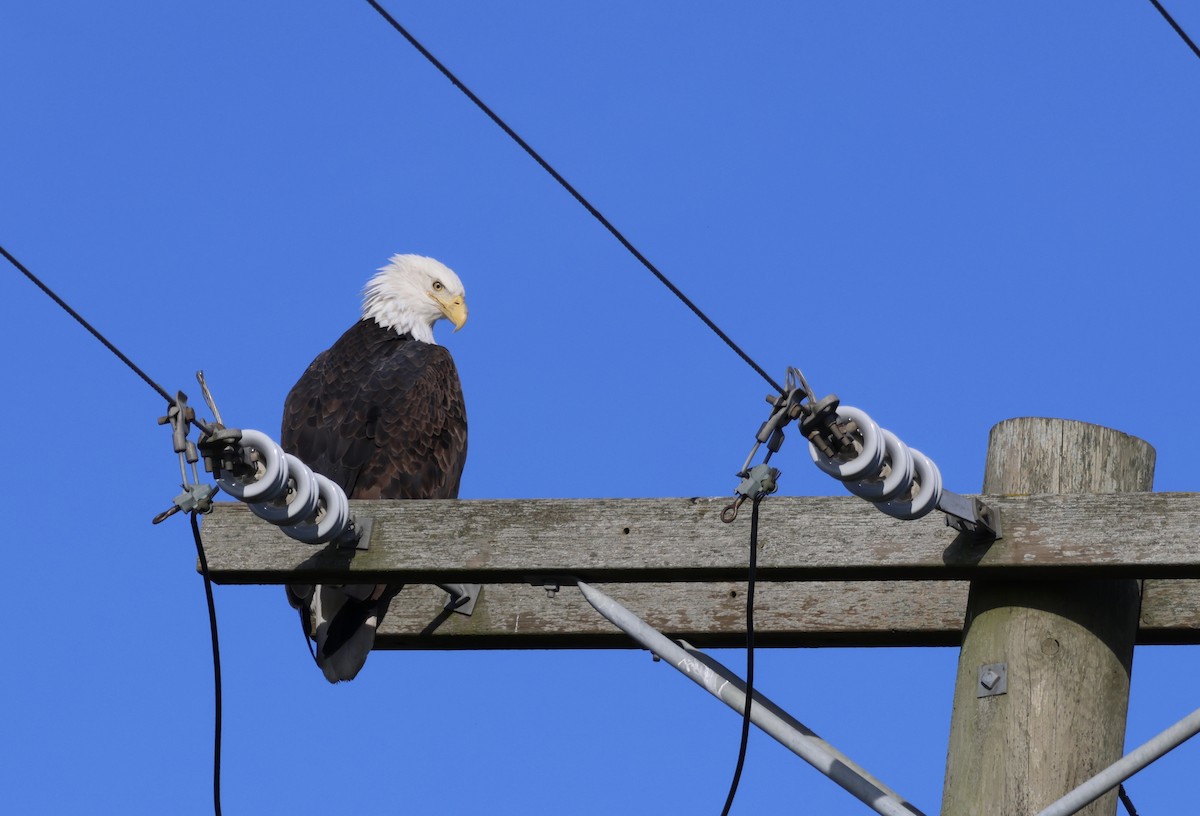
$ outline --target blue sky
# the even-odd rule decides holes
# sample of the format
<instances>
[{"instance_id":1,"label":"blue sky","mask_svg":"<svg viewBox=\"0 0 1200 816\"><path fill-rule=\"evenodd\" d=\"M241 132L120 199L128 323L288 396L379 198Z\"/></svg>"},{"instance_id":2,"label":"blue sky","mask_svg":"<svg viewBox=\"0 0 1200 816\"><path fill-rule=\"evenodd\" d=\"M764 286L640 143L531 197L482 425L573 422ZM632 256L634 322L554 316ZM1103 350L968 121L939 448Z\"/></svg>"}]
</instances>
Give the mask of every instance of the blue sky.
<instances>
[{"instance_id":1,"label":"blue sky","mask_svg":"<svg viewBox=\"0 0 1200 816\"><path fill-rule=\"evenodd\" d=\"M774 376L800 365L819 392L836 392L936 460L951 490L979 490L989 427L1013 415L1053 416L1105 424L1148 440L1158 450L1157 491L1196 491L1195 279L1200 241L1200 64L1147 2L1063 3L682 3L389 3L389 8ZM463 498L727 495L764 412L765 385L363 2L8 3L0 14L0 241L167 388L196 392L192 372L203 367L228 423L276 433L283 396L310 360L356 319L361 284L394 251L434 255L464 278L472 322L446 342L460 366L473 434ZM149 525L177 491L178 473L158 398L15 271L0 274L0 420L7 431L9 512L3 788L14 813L209 813L211 688L206 610L186 522ZM313 666L279 588L217 587L226 692L224 799L227 813L349 807L400 813L459 807L506 815L562 806L574 813L719 812L736 756L738 718L643 652L379 653L355 683L331 688ZM939 806L956 650L762 650L758 687L929 813ZM735 812L860 813L863 808L767 738L754 737ZM1137 649L1128 738L1135 745L1197 707L1198 647ZM1200 756L1190 743L1133 780L1128 787L1143 814L1177 812ZM792 439L780 454L785 495L838 494ZM1200 35L1200 9L1176 2L1179 23Z\"/></svg>"}]
</instances>

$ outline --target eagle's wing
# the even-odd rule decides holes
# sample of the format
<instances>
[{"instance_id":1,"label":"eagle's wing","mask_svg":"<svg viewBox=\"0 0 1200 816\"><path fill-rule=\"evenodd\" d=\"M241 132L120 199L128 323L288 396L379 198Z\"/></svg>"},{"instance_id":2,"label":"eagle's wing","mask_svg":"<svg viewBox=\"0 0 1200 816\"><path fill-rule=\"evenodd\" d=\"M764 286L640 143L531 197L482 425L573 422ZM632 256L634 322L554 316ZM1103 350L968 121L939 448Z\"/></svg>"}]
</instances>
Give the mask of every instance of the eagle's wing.
<instances>
[{"instance_id":1,"label":"eagle's wing","mask_svg":"<svg viewBox=\"0 0 1200 816\"><path fill-rule=\"evenodd\" d=\"M281 433L282 447L341 486L351 499L457 498L468 442L465 408L456 368L449 353L440 346L418 342L365 320L355 324L330 348L316 358L290 392L285 404ZM330 681L354 678L373 644L375 629L399 586L289 586L289 601L300 610L306 633L317 641L317 660Z\"/></svg>"}]
</instances>

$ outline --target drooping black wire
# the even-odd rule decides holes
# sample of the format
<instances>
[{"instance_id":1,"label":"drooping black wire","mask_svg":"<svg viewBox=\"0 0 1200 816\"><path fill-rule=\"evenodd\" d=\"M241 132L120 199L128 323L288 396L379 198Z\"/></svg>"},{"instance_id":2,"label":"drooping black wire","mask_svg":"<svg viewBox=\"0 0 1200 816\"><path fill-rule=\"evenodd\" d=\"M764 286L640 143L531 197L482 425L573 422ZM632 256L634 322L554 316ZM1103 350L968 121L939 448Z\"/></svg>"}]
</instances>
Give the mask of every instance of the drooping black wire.
<instances>
[{"instance_id":1,"label":"drooping black wire","mask_svg":"<svg viewBox=\"0 0 1200 816\"><path fill-rule=\"evenodd\" d=\"M366 0L376 11L438 70L549 174L622 244L632 255L738 355L745 362L777 391L784 394L784 389L650 261L591 203L533 148L429 51L376 0Z\"/></svg>"},{"instance_id":2,"label":"drooping black wire","mask_svg":"<svg viewBox=\"0 0 1200 816\"><path fill-rule=\"evenodd\" d=\"M1125 808L1129 816L1139 816L1122 783L1118 785L1118 797Z\"/></svg>"},{"instance_id":3,"label":"drooping black wire","mask_svg":"<svg viewBox=\"0 0 1200 816\"><path fill-rule=\"evenodd\" d=\"M213 771L213 803L215 816L221 816L220 774L221 769L222 719L222 686L217 621L211 581L198 525L198 513L193 510L190 514L191 525L205 589L210 625L214 678L214 748Z\"/></svg>"},{"instance_id":4,"label":"drooping black wire","mask_svg":"<svg viewBox=\"0 0 1200 816\"><path fill-rule=\"evenodd\" d=\"M746 604L747 653L746 657L745 700L738 757L734 773L721 816L728 816L738 788L746 757L751 719L751 709L754 690L754 620L753 615L756 577L759 506L762 496L752 498L752 507L750 531L749 564L747 583Z\"/></svg>"},{"instance_id":5,"label":"drooping black wire","mask_svg":"<svg viewBox=\"0 0 1200 816\"><path fill-rule=\"evenodd\" d=\"M1174 19L1166 9L1156 0L1149 0L1153 5L1190 48L1197 57L1200 57L1200 49L1197 45Z\"/></svg>"},{"instance_id":6,"label":"drooping black wire","mask_svg":"<svg viewBox=\"0 0 1200 816\"><path fill-rule=\"evenodd\" d=\"M214 793L214 809L216 816L221 816L220 793L220 759L222 724L222 700L220 660L215 607L208 567L199 532L197 515L194 511L190 513L192 529L205 587L212 642L214 674L215 712L213 789ZM15 267L98 340L154 390L168 402L174 402L172 397L76 311L2 246L0 246L0 253Z\"/></svg>"}]
</instances>

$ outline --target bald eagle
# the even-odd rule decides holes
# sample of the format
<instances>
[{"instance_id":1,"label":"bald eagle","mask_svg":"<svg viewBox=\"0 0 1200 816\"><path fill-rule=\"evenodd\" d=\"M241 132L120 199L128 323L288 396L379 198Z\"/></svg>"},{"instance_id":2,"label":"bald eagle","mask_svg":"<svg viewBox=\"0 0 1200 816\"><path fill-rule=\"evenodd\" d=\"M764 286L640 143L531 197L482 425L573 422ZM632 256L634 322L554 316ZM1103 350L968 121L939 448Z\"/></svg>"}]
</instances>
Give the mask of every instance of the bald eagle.
<instances>
[{"instance_id":1,"label":"bald eagle","mask_svg":"<svg viewBox=\"0 0 1200 816\"><path fill-rule=\"evenodd\" d=\"M342 487L351 499L456 499L467 451L467 426L464 402L456 368L449 352L434 342L433 324L447 318L459 330L468 318L463 286L455 272L434 259L416 255L394 255L365 286L361 319L327 350L318 355L286 397L282 425L282 447ZM364 664L378 624L401 585L323 586L287 586L289 602L299 610L304 633L315 642L315 659L330 682L353 679Z\"/></svg>"}]
</instances>

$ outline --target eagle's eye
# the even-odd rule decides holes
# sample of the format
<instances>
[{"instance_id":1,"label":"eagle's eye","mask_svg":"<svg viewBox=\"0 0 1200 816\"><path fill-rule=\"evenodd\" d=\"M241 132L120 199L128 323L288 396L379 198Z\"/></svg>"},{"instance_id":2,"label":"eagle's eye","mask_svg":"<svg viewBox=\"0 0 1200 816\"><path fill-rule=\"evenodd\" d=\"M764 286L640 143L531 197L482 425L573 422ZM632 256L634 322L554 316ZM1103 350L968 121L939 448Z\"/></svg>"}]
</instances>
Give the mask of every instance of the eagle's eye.
<instances>
[{"instance_id":1,"label":"eagle's eye","mask_svg":"<svg viewBox=\"0 0 1200 816\"><path fill-rule=\"evenodd\" d=\"M444 288L443 284L439 281L434 281L433 286L434 291L441 292Z\"/></svg>"}]
</instances>

